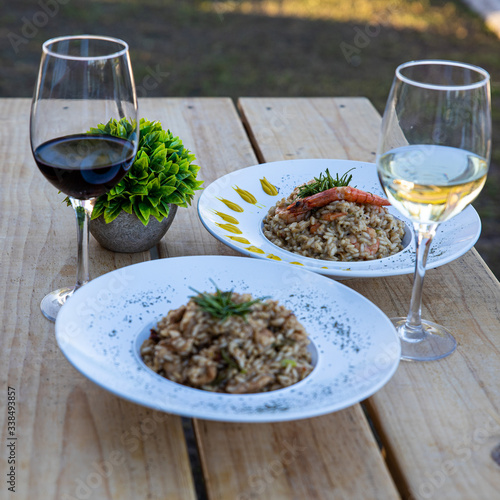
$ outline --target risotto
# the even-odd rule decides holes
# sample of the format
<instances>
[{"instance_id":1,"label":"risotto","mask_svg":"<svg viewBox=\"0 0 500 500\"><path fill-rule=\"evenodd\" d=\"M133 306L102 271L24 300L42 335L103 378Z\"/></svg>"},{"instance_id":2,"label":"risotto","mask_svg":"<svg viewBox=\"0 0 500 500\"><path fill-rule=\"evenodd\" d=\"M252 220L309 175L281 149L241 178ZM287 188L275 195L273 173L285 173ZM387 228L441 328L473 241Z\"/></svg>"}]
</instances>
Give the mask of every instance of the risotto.
<instances>
[{"instance_id":1,"label":"risotto","mask_svg":"<svg viewBox=\"0 0 500 500\"><path fill-rule=\"evenodd\" d=\"M286 208L297 200L298 188L296 188L288 198L284 198L271 208L263 221L263 231L266 238L279 247L306 257L331 261L361 261L378 259L392 255L402 250L402 241L404 234L404 222L392 216L384 206L341 200L335 201L316 209L311 210L300 217L286 219L282 215Z\"/></svg>"},{"instance_id":2,"label":"risotto","mask_svg":"<svg viewBox=\"0 0 500 500\"><path fill-rule=\"evenodd\" d=\"M246 315L231 315L224 319L215 317L200 307L193 296L187 304L169 312L151 331L150 337L144 341L140 351L145 364L159 374L177 383L209 391L239 394L271 391L289 386L305 378L312 370L311 355L308 350L309 340L306 331L292 312L273 300L253 300L249 294L240 294L233 292L224 292L235 305L253 302Z\"/></svg>"}]
</instances>

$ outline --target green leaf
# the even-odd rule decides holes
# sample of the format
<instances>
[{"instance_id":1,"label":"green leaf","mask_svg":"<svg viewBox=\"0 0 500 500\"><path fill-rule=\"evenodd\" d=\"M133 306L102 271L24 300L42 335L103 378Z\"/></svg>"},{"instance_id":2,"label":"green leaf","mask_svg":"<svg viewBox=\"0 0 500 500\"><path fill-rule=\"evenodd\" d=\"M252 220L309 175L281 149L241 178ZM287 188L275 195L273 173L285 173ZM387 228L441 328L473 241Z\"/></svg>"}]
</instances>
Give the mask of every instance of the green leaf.
<instances>
[{"instance_id":1,"label":"green leaf","mask_svg":"<svg viewBox=\"0 0 500 500\"><path fill-rule=\"evenodd\" d=\"M103 214L106 207L106 198L105 196L101 196L95 202L91 216L91 220L95 219L102 215Z\"/></svg>"},{"instance_id":2,"label":"green leaf","mask_svg":"<svg viewBox=\"0 0 500 500\"><path fill-rule=\"evenodd\" d=\"M120 203L114 203L106 208L103 216L106 223L110 223L111 222L118 216L122 209L122 208Z\"/></svg>"},{"instance_id":3,"label":"green leaf","mask_svg":"<svg viewBox=\"0 0 500 500\"><path fill-rule=\"evenodd\" d=\"M185 179L190 177L191 176L191 172L187 171L179 171L175 176L178 181L182 181Z\"/></svg>"},{"instance_id":4,"label":"green leaf","mask_svg":"<svg viewBox=\"0 0 500 500\"><path fill-rule=\"evenodd\" d=\"M168 204L159 203L157 207L157 209L158 213L162 216L166 218L169 214L170 208L168 205Z\"/></svg>"},{"instance_id":5,"label":"green leaf","mask_svg":"<svg viewBox=\"0 0 500 500\"><path fill-rule=\"evenodd\" d=\"M149 221L149 218L147 219L143 216L140 210L138 205L134 205L134 212L139 219L143 224L146 227Z\"/></svg>"},{"instance_id":6,"label":"green leaf","mask_svg":"<svg viewBox=\"0 0 500 500\"><path fill-rule=\"evenodd\" d=\"M150 166L150 170L155 174L157 174L162 173L165 169L164 165L162 163L156 162L151 162Z\"/></svg>"},{"instance_id":7,"label":"green leaf","mask_svg":"<svg viewBox=\"0 0 500 500\"><path fill-rule=\"evenodd\" d=\"M151 174L148 179L147 188L149 192L159 190L161 186L158 178L157 178L152 174Z\"/></svg>"},{"instance_id":8,"label":"green leaf","mask_svg":"<svg viewBox=\"0 0 500 500\"><path fill-rule=\"evenodd\" d=\"M164 144L160 144L153 152L152 157L155 158L160 158L163 160L165 160L168 150L166 149Z\"/></svg>"},{"instance_id":9,"label":"green leaf","mask_svg":"<svg viewBox=\"0 0 500 500\"><path fill-rule=\"evenodd\" d=\"M149 220L149 219L151 212L151 207L149 203L143 202L139 202L139 210L144 218L145 220Z\"/></svg>"},{"instance_id":10,"label":"green leaf","mask_svg":"<svg viewBox=\"0 0 500 500\"><path fill-rule=\"evenodd\" d=\"M185 198L178 193L177 192L173 192L173 193L166 197L165 198L166 203L175 204L182 207L187 207L187 203L185 200Z\"/></svg>"},{"instance_id":11,"label":"green leaf","mask_svg":"<svg viewBox=\"0 0 500 500\"><path fill-rule=\"evenodd\" d=\"M131 188L127 191L132 195L147 195L148 193L147 187L145 185L137 184L133 186L131 186Z\"/></svg>"},{"instance_id":12,"label":"green leaf","mask_svg":"<svg viewBox=\"0 0 500 500\"><path fill-rule=\"evenodd\" d=\"M178 189L178 191L184 194L187 194L194 195L194 191L186 184L184 182L180 182L180 184L177 189Z\"/></svg>"},{"instance_id":13,"label":"green leaf","mask_svg":"<svg viewBox=\"0 0 500 500\"><path fill-rule=\"evenodd\" d=\"M201 168L197 165L191 164L189 165L189 169L196 177L196 175L200 169ZM192 156L194 155L189 155Z\"/></svg>"},{"instance_id":14,"label":"green leaf","mask_svg":"<svg viewBox=\"0 0 500 500\"><path fill-rule=\"evenodd\" d=\"M152 214L152 216L154 216L158 222L162 222L162 221L166 216L162 215L164 214L159 213L157 214Z\"/></svg>"},{"instance_id":15,"label":"green leaf","mask_svg":"<svg viewBox=\"0 0 500 500\"><path fill-rule=\"evenodd\" d=\"M157 207L161 199L161 194L157 193L153 194L151 192L148 196L148 199L152 207Z\"/></svg>"},{"instance_id":16,"label":"green leaf","mask_svg":"<svg viewBox=\"0 0 500 500\"><path fill-rule=\"evenodd\" d=\"M159 192L161 196L168 196L173 193L176 189L176 187L174 186L163 186L159 188Z\"/></svg>"},{"instance_id":17,"label":"green leaf","mask_svg":"<svg viewBox=\"0 0 500 500\"><path fill-rule=\"evenodd\" d=\"M171 163L171 164L168 170L168 174L173 175L177 174L179 170L179 165L176 163Z\"/></svg>"},{"instance_id":18,"label":"green leaf","mask_svg":"<svg viewBox=\"0 0 500 500\"><path fill-rule=\"evenodd\" d=\"M133 204L131 200L129 199L128 201L122 204L122 210L129 214L132 214L133 212Z\"/></svg>"},{"instance_id":19,"label":"green leaf","mask_svg":"<svg viewBox=\"0 0 500 500\"><path fill-rule=\"evenodd\" d=\"M161 184L164 185L169 185L176 186L177 184L177 180L175 176L176 175L171 175Z\"/></svg>"},{"instance_id":20,"label":"green leaf","mask_svg":"<svg viewBox=\"0 0 500 500\"><path fill-rule=\"evenodd\" d=\"M150 163L149 158L145 152L141 150L140 154L135 161L133 167L134 165L134 171L138 173L139 172L145 172L147 176L147 171L149 164Z\"/></svg>"},{"instance_id":21,"label":"green leaf","mask_svg":"<svg viewBox=\"0 0 500 500\"><path fill-rule=\"evenodd\" d=\"M191 181L191 185L194 190L198 190L203 188L200 187L204 184L204 181L200 180L201 181L196 180L195 181Z\"/></svg>"},{"instance_id":22,"label":"green leaf","mask_svg":"<svg viewBox=\"0 0 500 500\"><path fill-rule=\"evenodd\" d=\"M121 182L117 184L113 189L116 194L119 195L125 191L126 187L124 182Z\"/></svg>"}]
</instances>

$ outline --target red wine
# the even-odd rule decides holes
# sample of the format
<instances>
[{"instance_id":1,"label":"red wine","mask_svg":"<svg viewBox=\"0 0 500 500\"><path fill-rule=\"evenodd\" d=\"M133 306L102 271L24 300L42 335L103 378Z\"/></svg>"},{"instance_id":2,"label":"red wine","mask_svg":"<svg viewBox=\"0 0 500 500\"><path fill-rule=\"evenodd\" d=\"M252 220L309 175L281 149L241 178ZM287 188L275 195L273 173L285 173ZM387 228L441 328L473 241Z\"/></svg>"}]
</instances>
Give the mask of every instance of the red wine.
<instances>
[{"instance_id":1,"label":"red wine","mask_svg":"<svg viewBox=\"0 0 500 500\"><path fill-rule=\"evenodd\" d=\"M134 148L132 143L124 139L107 136L81 134L58 138L44 143L37 147L34 152L34 158L40 170L47 179L62 192L76 199L88 199L100 196L108 191L113 187L124 177L134 160Z\"/></svg>"}]
</instances>

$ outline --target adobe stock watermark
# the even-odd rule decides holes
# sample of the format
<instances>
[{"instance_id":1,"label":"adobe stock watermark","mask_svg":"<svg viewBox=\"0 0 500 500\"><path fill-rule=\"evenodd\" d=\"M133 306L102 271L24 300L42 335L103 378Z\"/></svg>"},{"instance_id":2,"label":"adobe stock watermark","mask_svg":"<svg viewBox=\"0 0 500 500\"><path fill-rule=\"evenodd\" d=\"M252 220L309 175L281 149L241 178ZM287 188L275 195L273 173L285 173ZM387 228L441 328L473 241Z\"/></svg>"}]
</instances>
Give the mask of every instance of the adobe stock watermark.
<instances>
[{"instance_id":1,"label":"adobe stock watermark","mask_svg":"<svg viewBox=\"0 0 500 500\"><path fill-rule=\"evenodd\" d=\"M284 290L286 290L292 294L300 294L304 290L314 289L316 285L315 280L316 274L303 273L303 265L297 264L293 264L285 269L281 276L281 282Z\"/></svg>"},{"instance_id":2,"label":"adobe stock watermark","mask_svg":"<svg viewBox=\"0 0 500 500\"><path fill-rule=\"evenodd\" d=\"M381 26L385 24L387 18L391 15L402 9L402 4L401 0L395 0L385 8L382 12L378 13L368 22L362 27L356 26L353 28L354 32L352 43L342 42L339 44L343 55L347 62L353 66L358 66L362 63L361 54L362 50L368 47L371 43L372 39L377 38L381 31Z\"/></svg>"},{"instance_id":3,"label":"adobe stock watermark","mask_svg":"<svg viewBox=\"0 0 500 500\"><path fill-rule=\"evenodd\" d=\"M164 80L170 76L170 72L166 72L162 71L158 63L154 69L149 65L146 69L147 74L142 78L140 83L136 87L136 91L137 97L147 97L149 93L157 89Z\"/></svg>"},{"instance_id":4,"label":"adobe stock watermark","mask_svg":"<svg viewBox=\"0 0 500 500\"><path fill-rule=\"evenodd\" d=\"M284 440L282 449L277 457L265 465L259 468L258 471L250 475L248 483L249 487L245 492L238 494L235 500L249 500L254 499L258 496L264 495L272 483L285 472L285 468L292 463L303 453L307 450L307 447L299 445L295 439L290 443ZM264 498L269 498L267 494Z\"/></svg>"},{"instance_id":5,"label":"adobe stock watermark","mask_svg":"<svg viewBox=\"0 0 500 500\"><path fill-rule=\"evenodd\" d=\"M401 352L400 342L397 339L396 341L387 343L380 350L376 355L361 366L359 370L353 376L353 384L362 384L368 382L372 382L387 374L389 370L392 370L395 364L399 360Z\"/></svg>"},{"instance_id":6,"label":"adobe stock watermark","mask_svg":"<svg viewBox=\"0 0 500 500\"><path fill-rule=\"evenodd\" d=\"M6 406L7 412L7 435L6 439L7 457L7 484L7 490L13 493L16 493L16 476L17 458L16 454L17 444L17 393L15 387L8 386L7 391L7 402Z\"/></svg>"},{"instance_id":7,"label":"adobe stock watermark","mask_svg":"<svg viewBox=\"0 0 500 500\"><path fill-rule=\"evenodd\" d=\"M17 54L22 46L27 45L38 33L42 28L46 27L50 20L56 16L59 13L61 5L66 5L71 0L38 0L37 5L41 8L30 16L21 16L21 26L19 32L10 31L7 35L7 37L15 53Z\"/></svg>"}]
</instances>

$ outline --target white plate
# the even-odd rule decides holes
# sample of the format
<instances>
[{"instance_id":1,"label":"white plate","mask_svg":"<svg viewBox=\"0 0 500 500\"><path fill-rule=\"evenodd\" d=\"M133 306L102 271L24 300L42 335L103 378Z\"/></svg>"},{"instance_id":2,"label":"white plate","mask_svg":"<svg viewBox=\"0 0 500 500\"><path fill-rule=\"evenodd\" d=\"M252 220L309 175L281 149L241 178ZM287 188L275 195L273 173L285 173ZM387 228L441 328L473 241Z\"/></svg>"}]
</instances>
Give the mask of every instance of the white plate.
<instances>
[{"instance_id":1,"label":"white plate","mask_svg":"<svg viewBox=\"0 0 500 500\"><path fill-rule=\"evenodd\" d=\"M223 243L247 256L278 260L291 264L303 266L310 270L338 278L387 276L413 273L415 268L415 248L412 223L392 207L388 207L391 214L406 222L405 248L397 254L378 260L359 262L335 262L304 257L280 248L269 241L263 234L262 221L271 206L284 197L288 196L296 186L318 176L328 168L332 175L341 175L353 168L351 186L384 196L377 175L375 164L345 160L314 159L281 161L261 164L235 171L218 179L204 189L198 203L198 214L206 229ZM461 213L449 221L440 225L429 252L426 268L434 268L453 261L473 247L481 232L480 217L470 205ZM278 196L269 196L263 189L260 180L265 178L279 190ZM235 191L235 186L252 194L258 200L256 204L248 203ZM236 203L241 211L233 211L222 199ZM223 219L226 215L236 220L230 225ZM244 238L246 242L234 241L233 237Z\"/></svg>"},{"instance_id":2,"label":"white plate","mask_svg":"<svg viewBox=\"0 0 500 500\"><path fill-rule=\"evenodd\" d=\"M111 392L132 402L166 412L210 420L241 422L269 422L307 418L339 410L367 398L383 386L395 372L400 359L400 344L395 330L388 318L372 303L356 292L335 281L299 268L269 261L223 256L201 256L164 259L137 264L114 271L95 279L76 292L63 307L56 320L56 336L59 347L73 366L92 381ZM187 387L165 379L146 367L139 355L139 347L149 333L149 328L170 310L186 303L193 293L189 286L201 291L213 291L212 278L221 290L233 289L238 292L251 292L255 297L271 296L293 311L309 332L318 361L312 373L299 383L281 390L259 394L237 395L213 393Z\"/></svg>"}]
</instances>

